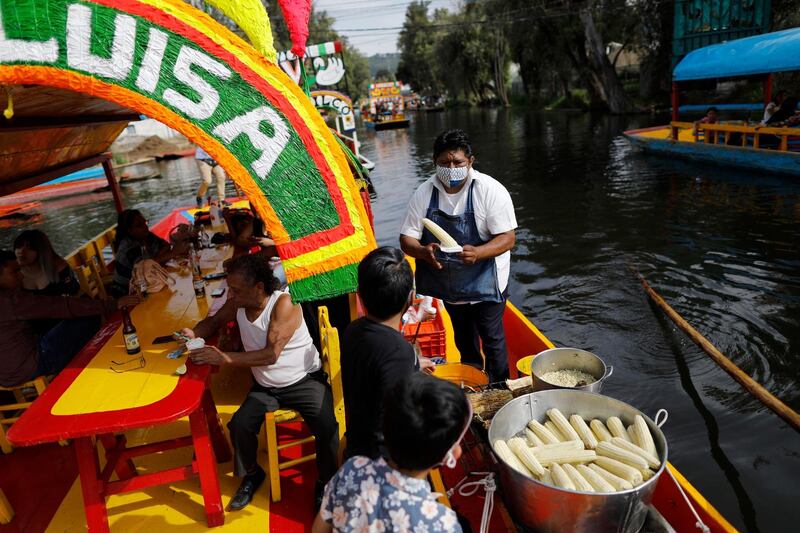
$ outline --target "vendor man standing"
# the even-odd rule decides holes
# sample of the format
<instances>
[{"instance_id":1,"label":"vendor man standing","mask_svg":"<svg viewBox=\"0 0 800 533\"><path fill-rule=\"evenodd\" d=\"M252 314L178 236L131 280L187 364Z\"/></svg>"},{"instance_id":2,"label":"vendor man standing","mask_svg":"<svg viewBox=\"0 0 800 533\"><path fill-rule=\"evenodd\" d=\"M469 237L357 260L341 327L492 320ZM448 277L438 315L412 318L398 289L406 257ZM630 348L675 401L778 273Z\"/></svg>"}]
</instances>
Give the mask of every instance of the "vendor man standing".
<instances>
[{"instance_id":1,"label":"vendor man standing","mask_svg":"<svg viewBox=\"0 0 800 533\"><path fill-rule=\"evenodd\" d=\"M474 158L469 138L464 131L456 129L441 133L434 142L433 157L437 173L418 188L410 201L407 215L401 230L400 243L404 252L417 259L416 289L418 293L443 299L452 320L456 343L463 363L482 367L480 338L486 359L486 370L492 383L508 378L508 358L502 318L504 313L510 267L510 251L515 243L516 220L512 200L506 188L494 178L473 169ZM462 253L450 254L440 251L438 241L422 224L422 218L428 218L449 233L463 249Z\"/></svg>"}]
</instances>

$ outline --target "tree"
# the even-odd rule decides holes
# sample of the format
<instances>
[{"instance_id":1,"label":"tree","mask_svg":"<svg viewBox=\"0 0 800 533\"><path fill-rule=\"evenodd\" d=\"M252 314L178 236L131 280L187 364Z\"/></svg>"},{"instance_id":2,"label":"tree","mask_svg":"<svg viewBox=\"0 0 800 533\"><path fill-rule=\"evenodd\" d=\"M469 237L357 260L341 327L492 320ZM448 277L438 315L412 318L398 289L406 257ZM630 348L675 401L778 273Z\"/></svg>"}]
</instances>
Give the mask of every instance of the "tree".
<instances>
[{"instance_id":1,"label":"tree","mask_svg":"<svg viewBox=\"0 0 800 533\"><path fill-rule=\"evenodd\" d=\"M441 84L434 73L435 58L434 53L435 34L428 16L429 1L421 0L416 0L409 5L406 11L404 23L398 39L398 46L401 52L401 58L397 70L397 78L410 85L415 91L425 94L439 93Z\"/></svg>"}]
</instances>

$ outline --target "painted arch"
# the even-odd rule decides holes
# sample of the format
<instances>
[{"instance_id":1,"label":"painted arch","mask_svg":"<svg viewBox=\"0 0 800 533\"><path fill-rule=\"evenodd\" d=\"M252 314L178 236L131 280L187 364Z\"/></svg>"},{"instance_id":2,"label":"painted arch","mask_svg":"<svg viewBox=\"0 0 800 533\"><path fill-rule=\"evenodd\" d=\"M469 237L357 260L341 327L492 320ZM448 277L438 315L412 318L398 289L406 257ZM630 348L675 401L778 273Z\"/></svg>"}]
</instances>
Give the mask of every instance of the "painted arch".
<instances>
[{"instance_id":1,"label":"painted arch","mask_svg":"<svg viewBox=\"0 0 800 533\"><path fill-rule=\"evenodd\" d=\"M32 84L58 87L106 99L165 123L205 149L246 193L274 236L296 302L355 291L357 263L376 243L345 157L313 104L277 65L270 63L253 48L200 11L178 0L0 0L0 85Z\"/></svg>"}]
</instances>

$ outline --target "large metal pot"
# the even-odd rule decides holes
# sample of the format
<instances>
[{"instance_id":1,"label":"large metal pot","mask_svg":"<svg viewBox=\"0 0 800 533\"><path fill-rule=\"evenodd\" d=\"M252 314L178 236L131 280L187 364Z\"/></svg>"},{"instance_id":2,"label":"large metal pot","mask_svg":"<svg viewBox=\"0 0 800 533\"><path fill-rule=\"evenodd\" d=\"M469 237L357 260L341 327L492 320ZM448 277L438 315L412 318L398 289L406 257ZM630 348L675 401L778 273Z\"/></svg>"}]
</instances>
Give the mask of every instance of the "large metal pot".
<instances>
[{"instance_id":1,"label":"large metal pot","mask_svg":"<svg viewBox=\"0 0 800 533\"><path fill-rule=\"evenodd\" d=\"M531 362L530 372L533 382L534 391L557 389L580 390L598 393L602 390L604 380L613 374L613 367L607 367L601 358L589 351L573 348L553 348L541 352L534 357ZM550 371L564 370L562 369L573 369L583 371L595 377L596 381L587 385L578 387L563 387L549 383L540 377Z\"/></svg>"},{"instance_id":2,"label":"large metal pot","mask_svg":"<svg viewBox=\"0 0 800 533\"><path fill-rule=\"evenodd\" d=\"M611 416L618 416L626 426L632 423L636 414L643 416L649 426L662 464L657 473L645 483L630 490L606 494L601 494L567 490L543 484L518 472L498 459L504 499L515 519L526 527L538 532L551 532L634 533L641 529L658 480L667 463L667 444L663 433L649 417L627 404L609 397L576 390L549 390L529 394L516 398L501 408L492 419L488 434L490 443L500 439L506 440L520 432L532 418L542 422L547 419L546 410L557 407L564 415L579 414L587 420L598 418L604 420Z\"/></svg>"}]
</instances>

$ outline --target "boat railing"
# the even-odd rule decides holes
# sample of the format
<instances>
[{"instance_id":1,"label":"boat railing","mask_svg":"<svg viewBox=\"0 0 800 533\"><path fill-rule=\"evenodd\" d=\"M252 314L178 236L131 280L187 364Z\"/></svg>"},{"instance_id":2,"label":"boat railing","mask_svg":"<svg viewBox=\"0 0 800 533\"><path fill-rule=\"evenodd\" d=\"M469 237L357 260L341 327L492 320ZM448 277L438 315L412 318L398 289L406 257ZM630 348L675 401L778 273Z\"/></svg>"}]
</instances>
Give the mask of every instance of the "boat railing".
<instances>
[{"instance_id":1,"label":"boat railing","mask_svg":"<svg viewBox=\"0 0 800 533\"><path fill-rule=\"evenodd\" d=\"M112 270L110 264L113 260L112 244L116 235L117 224L114 224L68 255L65 259L78 276L81 286L81 292L91 296L98 292L101 294L105 293L104 287L111 282Z\"/></svg>"},{"instance_id":2,"label":"boat railing","mask_svg":"<svg viewBox=\"0 0 800 533\"><path fill-rule=\"evenodd\" d=\"M695 142L703 142L707 144L721 144L733 146L751 147L757 149L767 149L779 151L800 151L800 128L772 127L756 125L732 124L697 124L686 122L679 122L675 121L670 124L673 140L678 139L678 131L695 128ZM769 141L765 143L761 136L768 136Z\"/></svg>"}]
</instances>

